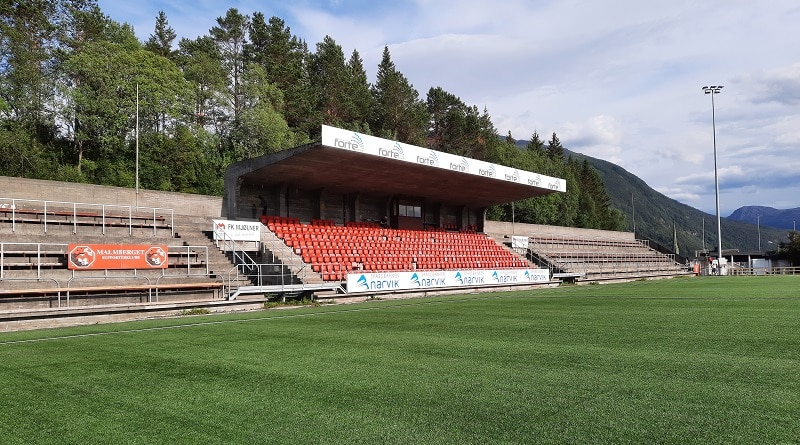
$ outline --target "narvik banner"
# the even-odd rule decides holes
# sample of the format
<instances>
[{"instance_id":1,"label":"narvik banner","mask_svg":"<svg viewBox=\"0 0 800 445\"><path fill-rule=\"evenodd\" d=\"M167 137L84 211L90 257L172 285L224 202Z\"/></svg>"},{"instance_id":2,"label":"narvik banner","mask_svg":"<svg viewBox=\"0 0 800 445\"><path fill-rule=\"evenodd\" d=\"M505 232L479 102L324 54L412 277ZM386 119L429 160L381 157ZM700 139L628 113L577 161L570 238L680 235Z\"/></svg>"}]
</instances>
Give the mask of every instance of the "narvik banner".
<instances>
[{"instance_id":1,"label":"narvik banner","mask_svg":"<svg viewBox=\"0 0 800 445\"><path fill-rule=\"evenodd\" d=\"M366 273L350 272L347 276L347 293L369 292L387 290L410 290L454 287L536 283L548 282L550 278L548 269L500 269L494 270L489 269L485 270L457 270Z\"/></svg>"},{"instance_id":2,"label":"narvik banner","mask_svg":"<svg viewBox=\"0 0 800 445\"><path fill-rule=\"evenodd\" d=\"M566 181L561 179L478 160L380 138L333 127L322 125L322 145L336 148L418 164L511 182L563 192L566 192Z\"/></svg>"}]
</instances>

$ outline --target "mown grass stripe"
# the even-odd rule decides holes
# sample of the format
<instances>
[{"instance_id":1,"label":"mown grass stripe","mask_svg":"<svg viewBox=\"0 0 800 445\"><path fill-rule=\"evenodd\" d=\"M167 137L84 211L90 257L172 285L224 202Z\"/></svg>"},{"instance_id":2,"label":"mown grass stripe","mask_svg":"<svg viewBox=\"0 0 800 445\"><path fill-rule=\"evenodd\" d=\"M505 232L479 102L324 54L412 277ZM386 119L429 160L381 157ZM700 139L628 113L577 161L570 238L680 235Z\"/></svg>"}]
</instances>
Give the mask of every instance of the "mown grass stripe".
<instances>
[{"instance_id":1,"label":"mown grass stripe","mask_svg":"<svg viewBox=\"0 0 800 445\"><path fill-rule=\"evenodd\" d=\"M162 320L27 333L28 338L61 337L65 340L7 344L0 349L0 409L13 415L0 418L0 437L4 444L41 443L271 443L409 443L432 444L539 443L791 443L800 437L800 302L797 277L777 277L773 279L728 277L716 279L685 279L404 301L378 301L356 306L291 309L281 313L249 313L177 320ZM134 335L90 335L128 331ZM4 334L6 342L26 339Z\"/></svg>"}]
</instances>

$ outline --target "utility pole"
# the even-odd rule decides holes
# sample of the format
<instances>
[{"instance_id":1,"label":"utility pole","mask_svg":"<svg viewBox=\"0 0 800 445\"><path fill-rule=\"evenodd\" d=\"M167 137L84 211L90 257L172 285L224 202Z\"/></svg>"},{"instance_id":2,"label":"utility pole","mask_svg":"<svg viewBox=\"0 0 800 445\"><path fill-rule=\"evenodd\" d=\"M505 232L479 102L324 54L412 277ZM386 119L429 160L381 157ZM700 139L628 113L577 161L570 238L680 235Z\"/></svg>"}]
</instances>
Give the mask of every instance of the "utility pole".
<instances>
[{"instance_id":1,"label":"utility pole","mask_svg":"<svg viewBox=\"0 0 800 445\"><path fill-rule=\"evenodd\" d=\"M715 192L716 198L717 235L718 247L718 259L722 258L721 218L720 213L720 199L717 158L716 138L715 117L715 109L714 96L720 93L724 86L720 85L716 86L703 86L702 89L705 94L711 94L712 112L712 121L713 143L714 165Z\"/></svg>"}]
</instances>

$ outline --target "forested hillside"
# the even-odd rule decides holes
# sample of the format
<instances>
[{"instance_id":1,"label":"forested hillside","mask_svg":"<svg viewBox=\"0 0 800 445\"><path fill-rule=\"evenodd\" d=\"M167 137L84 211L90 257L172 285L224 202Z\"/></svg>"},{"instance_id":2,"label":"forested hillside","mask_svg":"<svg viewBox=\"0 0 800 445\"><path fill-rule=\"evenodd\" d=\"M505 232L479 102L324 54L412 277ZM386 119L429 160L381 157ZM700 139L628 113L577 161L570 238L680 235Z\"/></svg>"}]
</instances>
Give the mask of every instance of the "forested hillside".
<instances>
[{"instance_id":1,"label":"forested hillside","mask_svg":"<svg viewBox=\"0 0 800 445\"><path fill-rule=\"evenodd\" d=\"M138 40L131 26L110 20L93 0L57 0L49 2L26 0L3 3L0 15L0 175L135 187L137 164L141 188L221 195L224 169L232 162L290 148L317 139L321 123L566 179L568 192L491 209L491 218L535 223L618 230L625 225L623 214L613 209L599 176L589 164L567 158L555 132L545 143L534 131L524 150L518 149L512 136L499 139L488 110L464 103L456 94L431 85L423 98L394 63L386 46L372 84L357 49L347 56L331 35L312 45L293 33L282 19L255 12L250 16L232 8L202 37L178 40L164 12L153 11L154 29L145 43Z\"/></svg>"},{"instance_id":2,"label":"forested hillside","mask_svg":"<svg viewBox=\"0 0 800 445\"><path fill-rule=\"evenodd\" d=\"M716 216L706 213L670 198L649 187L644 181L617 165L609 162L577 153L569 154L580 161L588 161L598 172L602 178L614 208L619 209L628 216L626 230L635 232L637 238L648 238L664 246L687 256L692 256L695 251L716 250L717 240ZM756 225L729 217L721 219L723 250L734 249L741 251L774 251L780 244L789 242L788 230Z\"/></svg>"}]
</instances>

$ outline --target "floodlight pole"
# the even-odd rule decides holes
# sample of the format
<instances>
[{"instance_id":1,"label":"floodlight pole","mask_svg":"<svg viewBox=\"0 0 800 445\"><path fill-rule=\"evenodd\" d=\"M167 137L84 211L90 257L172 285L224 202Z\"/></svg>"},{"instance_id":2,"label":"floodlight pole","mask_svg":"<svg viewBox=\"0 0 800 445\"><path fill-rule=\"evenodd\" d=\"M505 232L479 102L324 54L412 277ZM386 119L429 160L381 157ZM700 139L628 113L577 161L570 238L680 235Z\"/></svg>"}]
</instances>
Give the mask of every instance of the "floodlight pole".
<instances>
[{"instance_id":1,"label":"floodlight pole","mask_svg":"<svg viewBox=\"0 0 800 445\"><path fill-rule=\"evenodd\" d=\"M715 117L715 107L714 98L715 94L719 94L724 86L720 85L716 86L707 86L701 87L705 94L711 94L712 112L713 149L714 159L714 177L715 183L716 205L717 228L718 242L718 259L722 258L721 220L720 211L720 197L718 176L717 155L716 140Z\"/></svg>"},{"instance_id":2,"label":"floodlight pole","mask_svg":"<svg viewBox=\"0 0 800 445\"><path fill-rule=\"evenodd\" d=\"M758 236L758 240L759 252L761 252L761 242L760 223L760 215L758 215L757 218L757 224Z\"/></svg>"},{"instance_id":3,"label":"floodlight pole","mask_svg":"<svg viewBox=\"0 0 800 445\"><path fill-rule=\"evenodd\" d=\"M631 196L632 208L632 215L633 229L634 239L636 236L636 227L635 210L635 206L634 195L632 192Z\"/></svg>"},{"instance_id":4,"label":"floodlight pole","mask_svg":"<svg viewBox=\"0 0 800 445\"><path fill-rule=\"evenodd\" d=\"M136 87L136 114L135 141L135 162L136 166L135 171L136 206L138 211L139 203L139 85L137 82Z\"/></svg>"}]
</instances>

